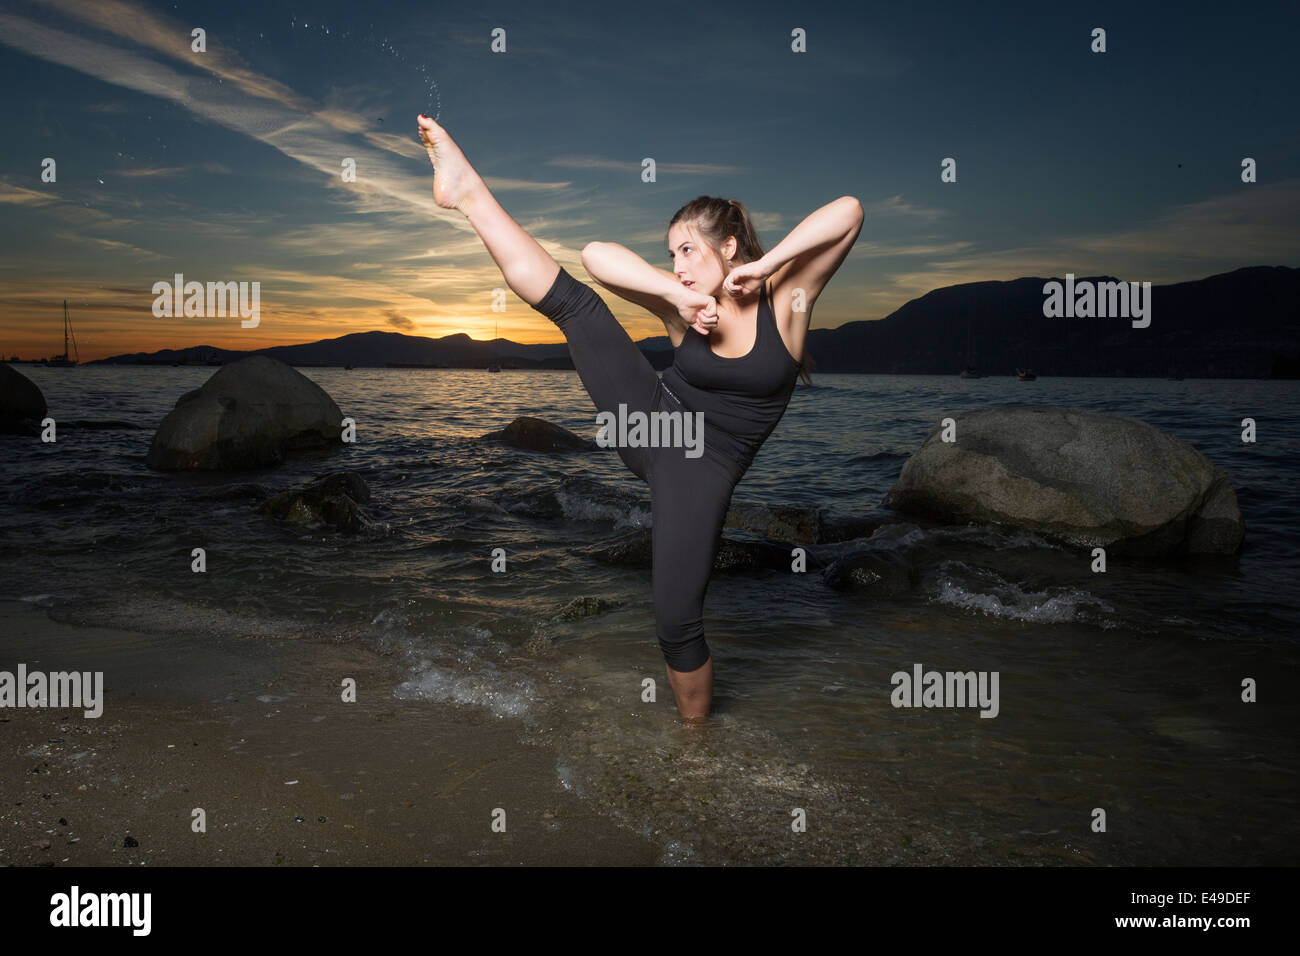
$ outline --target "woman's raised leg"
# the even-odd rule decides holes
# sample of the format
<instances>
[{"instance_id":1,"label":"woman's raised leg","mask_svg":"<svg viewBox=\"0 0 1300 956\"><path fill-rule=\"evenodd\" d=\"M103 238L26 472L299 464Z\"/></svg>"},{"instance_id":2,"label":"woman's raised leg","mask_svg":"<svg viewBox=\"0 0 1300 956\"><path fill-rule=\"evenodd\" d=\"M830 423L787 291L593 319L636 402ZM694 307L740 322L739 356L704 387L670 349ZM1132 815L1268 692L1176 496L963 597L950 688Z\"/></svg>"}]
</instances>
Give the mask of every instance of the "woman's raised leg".
<instances>
[{"instance_id":1,"label":"woman's raised leg","mask_svg":"<svg viewBox=\"0 0 1300 956\"><path fill-rule=\"evenodd\" d=\"M515 294L556 323L565 336L576 369L597 410L619 416L621 404L626 412L653 413L659 384L658 375L598 295L561 268L552 257L503 210L446 131L428 117L420 116L417 124L435 170L433 192L439 206L458 209L468 217ZM619 447L620 457L636 475L648 481L649 449Z\"/></svg>"},{"instance_id":2,"label":"woman's raised leg","mask_svg":"<svg viewBox=\"0 0 1300 956\"><path fill-rule=\"evenodd\" d=\"M439 207L457 209L466 215L502 272L507 284L523 300L534 307L544 298L554 283L560 268L557 262L504 211L447 132L430 118L421 115L417 121L420 134L434 169L433 195Z\"/></svg>"}]
</instances>

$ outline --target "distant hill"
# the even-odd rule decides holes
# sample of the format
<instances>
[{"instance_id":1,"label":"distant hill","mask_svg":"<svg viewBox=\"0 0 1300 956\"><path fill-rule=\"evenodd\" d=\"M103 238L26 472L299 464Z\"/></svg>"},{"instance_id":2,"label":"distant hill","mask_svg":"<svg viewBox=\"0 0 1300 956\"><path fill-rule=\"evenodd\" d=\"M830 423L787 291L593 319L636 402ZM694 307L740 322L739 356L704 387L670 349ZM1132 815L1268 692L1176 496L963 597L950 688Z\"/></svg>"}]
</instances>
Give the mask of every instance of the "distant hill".
<instances>
[{"instance_id":1,"label":"distant hill","mask_svg":"<svg viewBox=\"0 0 1300 956\"><path fill-rule=\"evenodd\" d=\"M882 320L852 322L834 329L812 329L807 340L816 371L954 375L970 363L989 375L1014 375L1017 367L1030 367L1041 376L1126 376L1162 377L1174 371L1186 377L1300 378L1300 268L1260 266L1241 269L1195 281L1151 287L1151 326L1135 329L1127 318L1045 318L1043 312L1045 278L970 283L937 289L911 301ZM476 341L463 334L434 338L374 330L306 344L245 351L224 350L206 346L115 356L91 364L217 364L263 353L295 366L408 366L482 368L497 360L505 367L572 369L566 343L523 345L506 340ZM656 369L671 365L673 351L666 335L636 343ZM1113 277L1078 277L1075 281L1116 281Z\"/></svg>"},{"instance_id":2,"label":"distant hill","mask_svg":"<svg viewBox=\"0 0 1300 956\"><path fill-rule=\"evenodd\" d=\"M1300 360L1300 268L1251 267L1194 281L1151 287L1151 325L1137 329L1125 318L1050 318L1043 316L1045 278L981 282L940 288L910 302L882 320L852 322L835 329L812 329L807 340L818 370L918 374L957 374L969 361L987 374L1014 374L1017 367L1032 367L1039 375L1163 377L1173 370L1187 377L1294 377ZM1112 281L1115 277L1077 277L1074 281Z\"/></svg>"}]
</instances>

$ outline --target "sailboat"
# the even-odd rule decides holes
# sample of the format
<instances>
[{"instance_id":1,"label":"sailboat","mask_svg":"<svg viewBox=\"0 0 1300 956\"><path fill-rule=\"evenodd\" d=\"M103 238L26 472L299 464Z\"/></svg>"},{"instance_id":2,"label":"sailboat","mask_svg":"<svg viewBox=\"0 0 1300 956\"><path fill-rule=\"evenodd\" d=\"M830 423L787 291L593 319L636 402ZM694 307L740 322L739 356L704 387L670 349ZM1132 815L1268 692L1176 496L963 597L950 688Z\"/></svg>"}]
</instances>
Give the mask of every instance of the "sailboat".
<instances>
[{"instance_id":1,"label":"sailboat","mask_svg":"<svg viewBox=\"0 0 1300 956\"><path fill-rule=\"evenodd\" d=\"M64 317L64 330L65 346L64 353L47 360L45 364L52 367L72 367L79 364L79 353L76 346L75 338L72 334L66 299L63 303ZM77 355L77 359L69 359L69 342L70 338L73 352Z\"/></svg>"},{"instance_id":2,"label":"sailboat","mask_svg":"<svg viewBox=\"0 0 1300 956\"><path fill-rule=\"evenodd\" d=\"M1037 377L1036 373L1029 366L1022 368L1017 368L1016 372L1018 381L1024 382L1029 381L1035 381ZM1024 351L1027 358L1030 351L1030 346L1032 342L1032 335L1027 333ZM1005 283L1002 287L1003 293L1003 316L1006 317L1005 292Z\"/></svg>"},{"instance_id":3,"label":"sailboat","mask_svg":"<svg viewBox=\"0 0 1300 956\"><path fill-rule=\"evenodd\" d=\"M494 358L493 362L487 369L488 372L494 372L499 373L501 370L497 356L497 352L499 345L499 319L496 324L495 331L496 338L494 340Z\"/></svg>"},{"instance_id":4,"label":"sailboat","mask_svg":"<svg viewBox=\"0 0 1300 956\"><path fill-rule=\"evenodd\" d=\"M970 323L968 317L968 340L967 363L960 373L960 377L964 379L973 378L980 378L984 377L982 372L976 367L971 364L972 351L971 350L972 340Z\"/></svg>"}]
</instances>

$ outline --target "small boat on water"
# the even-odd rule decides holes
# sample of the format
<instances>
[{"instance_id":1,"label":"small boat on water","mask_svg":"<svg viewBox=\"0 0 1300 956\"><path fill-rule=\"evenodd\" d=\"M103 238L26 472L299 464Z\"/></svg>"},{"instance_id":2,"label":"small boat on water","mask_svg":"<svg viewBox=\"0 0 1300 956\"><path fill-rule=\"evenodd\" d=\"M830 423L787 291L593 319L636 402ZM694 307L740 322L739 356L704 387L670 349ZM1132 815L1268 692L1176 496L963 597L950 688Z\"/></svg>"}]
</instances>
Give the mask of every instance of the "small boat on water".
<instances>
[{"instance_id":1,"label":"small boat on water","mask_svg":"<svg viewBox=\"0 0 1300 956\"><path fill-rule=\"evenodd\" d=\"M499 320L496 325L494 344L494 358L492 364L487 367L487 371L493 373L498 373L502 370L497 357L497 353L499 346Z\"/></svg>"},{"instance_id":2,"label":"small boat on water","mask_svg":"<svg viewBox=\"0 0 1300 956\"><path fill-rule=\"evenodd\" d=\"M1034 381L1037 377L1035 373L1030 369L1017 369L1017 377L1019 381Z\"/></svg>"},{"instance_id":3,"label":"small boat on water","mask_svg":"<svg viewBox=\"0 0 1300 956\"><path fill-rule=\"evenodd\" d=\"M64 319L64 353L47 360L45 364L51 367L73 367L79 365L79 353L76 348L75 337L72 333L66 299L63 303ZM77 359L69 359L69 342L71 338L73 354L77 354Z\"/></svg>"},{"instance_id":4,"label":"small boat on water","mask_svg":"<svg viewBox=\"0 0 1300 956\"><path fill-rule=\"evenodd\" d=\"M967 379L980 378L984 377L983 373L977 368L968 366L960 371L960 378Z\"/></svg>"}]
</instances>

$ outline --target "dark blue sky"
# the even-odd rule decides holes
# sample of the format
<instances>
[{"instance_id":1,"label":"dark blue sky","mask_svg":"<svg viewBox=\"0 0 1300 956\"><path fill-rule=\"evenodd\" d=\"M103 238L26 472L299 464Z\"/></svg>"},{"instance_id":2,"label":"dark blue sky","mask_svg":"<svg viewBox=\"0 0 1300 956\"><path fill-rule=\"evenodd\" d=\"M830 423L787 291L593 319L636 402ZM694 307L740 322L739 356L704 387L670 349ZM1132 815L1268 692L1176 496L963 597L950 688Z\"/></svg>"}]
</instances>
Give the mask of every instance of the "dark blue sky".
<instances>
[{"instance_id":1,"label":"dark blue sky","mask_svg":"<svg viewBox=\"0 0 1300 956\"><path fill-rule=\"evenodd\" d=\"M0 276L0 350L26 356L58 352L62 298L69 297L82 358L200 344L249 349L381 328L435 336L460 331L488 339L499 317L502 335L520 341L558 341L554 327L512 295L501 317L488 308L501 274L463 218L431 203L429 163L414 134L415 113L434 109L509 212L578 277L586 278L577 256L588 240L619 241L666 269L665 224L679 206L701 193L739 198L752 210L767 249L817 207L847 193L861 199L867 215L858 243L815 307L814 328L879 317L939 285L1029 275L1104 274L1157 283L1201 277L1245 265L1300 265L1300 133L1296 105L1296 5L1041 4L1015 5L754 3L546 4L165 3L0 1L0 77L5 85L0 143L0 208L5 218ZM179 271L188 279L261 282L261 324L247 331L229 319L154 319L152 285ZM657 319L604 293L634 338L663 333ZM1241 158L1258 160L1258 183L1241 183ZM1106 29L1107 53L1090 52L1092 28ZM190 51L192 28L207 30L207 53ZM944 157L957 159L957 182L939 181ZM805 29L808 53L790 52L792 29ZM642 158L656 159L657 183L641 182ZM43 158L57 160L57 183L40 181ZM342 159L356 159L357 182L340 180ZM489 51L495 27L506 30L506 53Z\"/></svg>"}]
</instances>

